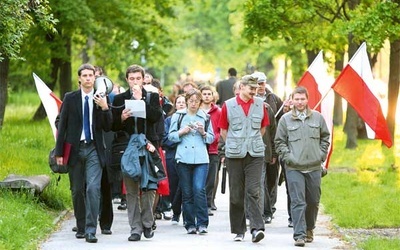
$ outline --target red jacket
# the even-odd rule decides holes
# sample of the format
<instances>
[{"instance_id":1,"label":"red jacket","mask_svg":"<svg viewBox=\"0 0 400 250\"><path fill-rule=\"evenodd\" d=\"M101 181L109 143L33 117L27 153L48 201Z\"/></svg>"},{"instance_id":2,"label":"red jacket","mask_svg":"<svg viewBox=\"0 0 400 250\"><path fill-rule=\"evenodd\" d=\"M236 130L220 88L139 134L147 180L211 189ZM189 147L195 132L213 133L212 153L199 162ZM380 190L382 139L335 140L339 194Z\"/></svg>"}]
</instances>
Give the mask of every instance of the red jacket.
<instances>
[{"instance_id":1,"label":"red jacket","mask_svg":"<svg viewBox=\"0 0 400 250\"><path fill-rule=\"evenodd\" d=\"M221 114L221 110L218 106L213 103L211 104L211 108L208 113L210 116L212 126L214 134L214 139L213 143L209 145L208 152L209 154L216 155L218 154L218 144L220 136L220 129L218 125Z\"/></svg>"}]
</instances>

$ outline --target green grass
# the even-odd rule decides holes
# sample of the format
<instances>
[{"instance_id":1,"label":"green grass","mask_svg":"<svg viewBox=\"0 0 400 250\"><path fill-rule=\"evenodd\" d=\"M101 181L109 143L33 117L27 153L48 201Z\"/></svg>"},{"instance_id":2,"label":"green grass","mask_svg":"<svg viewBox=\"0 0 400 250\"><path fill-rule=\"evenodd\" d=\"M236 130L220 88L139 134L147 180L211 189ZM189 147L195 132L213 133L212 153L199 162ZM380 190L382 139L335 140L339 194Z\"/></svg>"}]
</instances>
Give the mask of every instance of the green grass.
<instances>
[{"instance_id":1,"label":"green grass","mask_svg":"<svg viewBox=\"0 0 400 250\"><path fill-rule=\"evenodd\" d=\"M61 181L57 184L56 180L58 176L51 173L48 163L48 154L51 148L54 147L54 139L47 119L42 121L36 122L32 121L31 119L39 104L39 100L36 93L12 93L10 97L6 110L5 120L3 128L0 132L0 179L2 180L10 174L25 175L38 175L45 174L51 176L51 183L38 198L26 192L14 192L7 190L0 190L0 249L37 249L38 243L54 230L56 226L52 224L53 220L57 217L60 211L71 207L71 201L69 189L69 183L67 175L62 176Z\"/></svg>"},{"instance_id":2,"label":"green grass","mask_svg":"<svg viewBox=\"0 0 400 250\"><path fill-rule=\"evenodd\" d=\"M60 183L56 185L57 175L52 174L48 165L48 152L55 145L48 119L34 123L31 119L39 104L39 96L35 93L11 93L7 107L4 125L0 133L0 179L4 179L8 174L32 175L46 174L51 177L51 183L39 197L23 192L0 191L0 249L37 249L40 242L57 228L51 223L63 209L71 208L71 200L67 175L62 176ZM334 151L330 162L329 173L322 181L322 202L324 209L333 219L333 223L344 228L398 228L400 224L400 216L398 210L400 202L400 146L394 146L390 149L381 146L381 141L359 140L357 148L352 150L345 149L346 137L342 131L342 127L336 127L334 134ZM371 237L356 244L358 249L400 249L400 239L390 239L375 237ZM396 141L400 142L400 127L398 127Z\"/></svg>"},{"instance_id":3,"label":"green grass","mask_svg":"<svg viewBox=\"0 0 400 250\"><path fill-rule=\"evenodd\" d=\"M322 194L321 201L324 207L325 212L332 217L333 223L343 228L363 228L367 229L378 228L398 228L400 225L400 213L398 212L400 201L400 148L395 145L390 149L382 146L380 141L372 140L358 140L358 147L355 149L345 149L347 136L342 132L342 127L335 127L334 134L334 149L329 168L329 174L322 181ZM375 237L370 237L356 246L360 249L399 249L399 239L390 239ZM396 142L400 140L399 125L397 129ZM358 242L356 238L354 241Z\"/></svg>"},{"instance_id":4,"label":"green grass","mask_svg":"<svg viewBox=\"0 0 400 250\"><path fill-rule=\"evenodd\" d=\"M400 239L394 239L388 240L390 239L384 239L377 237L372 237L367 240L364 243L360 244L361 249L368 250L377 250L375 249L383 250L387 250L400 249Z\"/></svg>"}]
</instances>

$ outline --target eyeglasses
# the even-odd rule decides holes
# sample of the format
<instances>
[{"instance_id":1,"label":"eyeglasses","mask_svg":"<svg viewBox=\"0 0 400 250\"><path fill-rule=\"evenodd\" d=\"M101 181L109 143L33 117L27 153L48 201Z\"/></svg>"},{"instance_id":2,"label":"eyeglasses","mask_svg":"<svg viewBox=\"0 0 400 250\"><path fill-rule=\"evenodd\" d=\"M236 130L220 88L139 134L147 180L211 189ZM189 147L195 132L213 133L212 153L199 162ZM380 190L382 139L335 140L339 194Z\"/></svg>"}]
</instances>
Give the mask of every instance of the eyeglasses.
<instances>
[{"instance_id":1,"label":"eyeglasses","mask_svg":"<svg viewBox=\"0 0 400 250\"><path fill-rule=\"evenodd\" d=\"M188 103L193 104L193 103L198 104L201 102L198 100L188 100Z\"/></svg>"}]
</instances>

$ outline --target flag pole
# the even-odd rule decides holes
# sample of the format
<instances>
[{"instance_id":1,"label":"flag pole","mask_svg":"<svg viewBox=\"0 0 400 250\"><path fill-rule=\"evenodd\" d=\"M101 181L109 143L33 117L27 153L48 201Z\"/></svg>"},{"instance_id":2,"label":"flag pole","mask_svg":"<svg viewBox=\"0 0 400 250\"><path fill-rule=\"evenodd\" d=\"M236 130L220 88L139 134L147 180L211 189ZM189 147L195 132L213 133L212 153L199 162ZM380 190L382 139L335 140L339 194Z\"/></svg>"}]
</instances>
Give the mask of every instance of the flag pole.
<instances>
[{"instance_id":1,"label":"flag pole","mask_svg":"<svg viewBox=\"0 0 400 250\"><path fill-rule=\"evenodd\" d=\"M280 108L278 110L275 115L275 119L277 117L280 112L281 112L284 107L284 104L282 104ZM286 102L290 100L291 96L291 93L289 96L285 101Z\"/></svg>"},{"instance_id":2,"label":"flag pole","mask_svg":"<svg viewBox=\"0 0 400 250\"><path fill-rule=\"evenodd\" d=\"M315 109L320 105L323 100L329 93L332 89L331 87L319 101L315 106L313 109L313 110L317 110Z\"/></svg>"}]
</instances>

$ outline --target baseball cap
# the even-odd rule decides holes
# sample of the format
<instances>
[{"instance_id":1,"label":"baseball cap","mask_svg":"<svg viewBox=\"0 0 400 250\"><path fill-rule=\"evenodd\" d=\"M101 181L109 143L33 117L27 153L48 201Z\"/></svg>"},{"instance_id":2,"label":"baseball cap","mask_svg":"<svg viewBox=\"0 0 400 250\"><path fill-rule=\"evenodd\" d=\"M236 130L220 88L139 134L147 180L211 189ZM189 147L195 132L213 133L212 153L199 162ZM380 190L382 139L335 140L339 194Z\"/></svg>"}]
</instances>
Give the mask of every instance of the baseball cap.
<instances>
[{"instance_id":1,"label":"baseball cap","mask_svg":"<svg viewBox=\"0 0 400 250\"><path fill-rule=\"evenodd\" d=\"M242 77L240 81L243 85L249 85L251 87L255 87L255 88L259 87L257 82L257 78L254 77L250 75L246 75Z\"/></svg>"},{"instance_id":2,"label":"baseball cap","mask_svg":"<svg viewBox=\"0 0 400 250\"><path fill-rule=\"evenodd\" d=\"M258 81L258 83L265 82L266 82L267 78L265 74L262 72L254 72L251 76L258 79L257 83Z\"/></svg>"}]
</instances>

